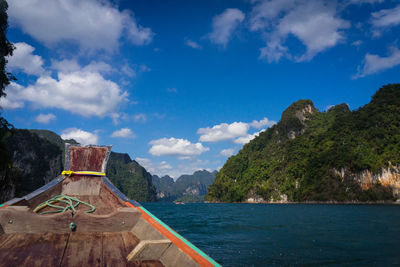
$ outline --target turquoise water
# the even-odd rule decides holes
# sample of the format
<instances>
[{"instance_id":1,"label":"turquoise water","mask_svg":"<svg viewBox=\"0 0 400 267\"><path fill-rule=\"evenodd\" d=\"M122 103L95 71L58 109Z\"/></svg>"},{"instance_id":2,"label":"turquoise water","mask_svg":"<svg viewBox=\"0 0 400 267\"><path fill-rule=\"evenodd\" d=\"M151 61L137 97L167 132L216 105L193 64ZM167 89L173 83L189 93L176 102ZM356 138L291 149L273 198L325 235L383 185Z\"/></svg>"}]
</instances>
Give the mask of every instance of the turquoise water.
<instances>
[{"instance_id":1,"label":"turquoise water","mask_svg":"<svg viewBox=\"0 0 400 267\"><path fill-rule=\"evenodd\" d=\"M294 204L284 205L262 204L193 204L177 205L169 203L144 203L143 206L218 262L224 266L400 266L400 205L340 205Z\"/></svg>"}]
</instances>

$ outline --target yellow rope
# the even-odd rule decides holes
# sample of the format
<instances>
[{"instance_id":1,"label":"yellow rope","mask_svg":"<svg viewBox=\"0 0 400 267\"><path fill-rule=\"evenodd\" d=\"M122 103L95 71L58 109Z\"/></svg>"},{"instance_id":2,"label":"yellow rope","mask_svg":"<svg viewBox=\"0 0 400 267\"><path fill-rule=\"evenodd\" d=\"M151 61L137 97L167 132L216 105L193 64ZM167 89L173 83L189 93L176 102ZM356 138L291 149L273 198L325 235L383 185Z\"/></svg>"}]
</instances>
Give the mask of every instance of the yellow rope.
<instances>
[{"instance_id":1,"label":"yellow rope","mask_svg":"<svg viewBox=\"0 0 400 267\"><path fill-rule=\"evenodd\" d=\"M105 173L89 171L75 171L67 170L69 171L64 171L60 174L66 176L80 175L97 176L106 176L106 174Z\"/></svg>"}]
</instances>

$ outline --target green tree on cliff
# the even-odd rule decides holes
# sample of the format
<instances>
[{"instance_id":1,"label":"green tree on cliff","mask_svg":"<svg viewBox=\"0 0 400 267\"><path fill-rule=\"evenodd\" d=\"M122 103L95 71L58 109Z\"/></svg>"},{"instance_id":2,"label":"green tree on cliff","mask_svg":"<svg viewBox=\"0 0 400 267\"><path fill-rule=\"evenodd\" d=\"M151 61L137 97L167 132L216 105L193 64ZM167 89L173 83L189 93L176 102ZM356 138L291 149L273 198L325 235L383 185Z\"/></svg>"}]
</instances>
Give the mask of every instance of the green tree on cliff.
<instances>
[{"instance_id":1,"label":"green tree on cliff","mask_svg":"<svg viewBox=\"0 0 400 267\"><path fill-rule=\"evenodd\" d=\"M0 63L0 97L6 97L5 90L6 86L10 84L10 80L14 80L15 79L11 74L6 72L7 57L13 54L14 46L8 40L6 36L8 25L8 17L7 13L8 5L5 0L0 0ZM11 167L11 159L9 154L6 148L6 144L4 140L5 136L9 134L10 130L13 127L0 115L0 192L3 188L3 185L7 184L8 175L7 172Z\"/></svg>"},{"instance_id":2,"label":"green tree on cliff","mask_svg":"<svg viewBox=\"0 0 400 267\"><path fill-rule=\"evenodd\" d=\"M14 48L11 42L9 42L6 36L8 25L8 17L7 13L8 5L5 0L0 0L0 25L1 29L0 34L0 97L6 96L4 90L6 86L10 83L10 79L15 79L11 74L6 72L6 67L7 61L6 57L12 55Z\"/></svg>"}]
</instances>

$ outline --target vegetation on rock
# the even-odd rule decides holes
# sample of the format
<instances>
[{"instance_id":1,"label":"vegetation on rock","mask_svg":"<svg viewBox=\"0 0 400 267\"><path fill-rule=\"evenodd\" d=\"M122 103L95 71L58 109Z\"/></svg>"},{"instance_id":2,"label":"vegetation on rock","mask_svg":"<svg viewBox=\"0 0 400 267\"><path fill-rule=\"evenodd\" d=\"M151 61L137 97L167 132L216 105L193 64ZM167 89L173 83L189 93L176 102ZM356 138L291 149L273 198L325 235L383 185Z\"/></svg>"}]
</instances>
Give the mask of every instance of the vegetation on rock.
<instances>
[{"instance_id":1,"label":"vegetation on rock","mask_svg":"<svg viewBox=\"0 0 400 267\"><path fill-rule=\"evenodd\" d=\"M261 198L267 201L277 201L287 198L288 201L364 201L393 200L392 188L376 182L366 189L361 187L360 182L354 179L354 175L367 170L373 173L379 173L382 169L400 165L400 84L390 84L381 88L372 98L370 103L354 111L350 111L346 103L331 108L326 112L319 112L310 100L301 100L294 103L283 112L280 122L262 133L243 147L237 155L230 157L218 174L214 182L210 187L206 200L212 201L239 202L245 201L249 198ZM342 177L338 174L338 170L344 170L348 174Z\"/></svg>"},{"instance_id":2,"label":"vegetation on rock","mask_svg":"<svg viewBox=\"0 0 400 267\"><path fill-rule=\"evenodd\" d=\"M106 174L110 178L111 182L129 198L138 201L143 202L147 202L156 201L156 190L152 182L152 178L151 174L146 171L142 166L135 161L130 158L128 154L116 153L112 152L109 159L107 166Z\"/></svg>"}]
</instances>

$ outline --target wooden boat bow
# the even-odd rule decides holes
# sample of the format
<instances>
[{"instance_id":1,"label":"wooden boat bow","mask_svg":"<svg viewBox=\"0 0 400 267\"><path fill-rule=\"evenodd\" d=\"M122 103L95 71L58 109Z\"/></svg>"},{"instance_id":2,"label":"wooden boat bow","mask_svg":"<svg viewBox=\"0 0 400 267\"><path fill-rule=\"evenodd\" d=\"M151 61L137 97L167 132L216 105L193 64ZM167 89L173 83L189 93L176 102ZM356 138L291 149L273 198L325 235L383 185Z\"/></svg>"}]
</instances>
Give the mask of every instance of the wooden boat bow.
<instances>
[{"instance_id":1,"label":"wooden boat bow","mask_svg":"<svg viewBox=\"0 0 400 267\"><path fill-rule=\"evenodd\" d=\"M66 144L65 172L47 184L22 198L16 198L0 205L0 266L150 266L220 266L216 262L153 215L137 202L129 199L113 185L105 175L106 166L111 150L111 146L83 146ZM76 198L95 207L95 212L86 214L87 207L77 206L74 212L70 210L58 213L46 213L42 215L33 211L40 204L58 195L64 195ZM52 210L52 206L44 206L40 212Z\"/></svg>"}]
</instances>

